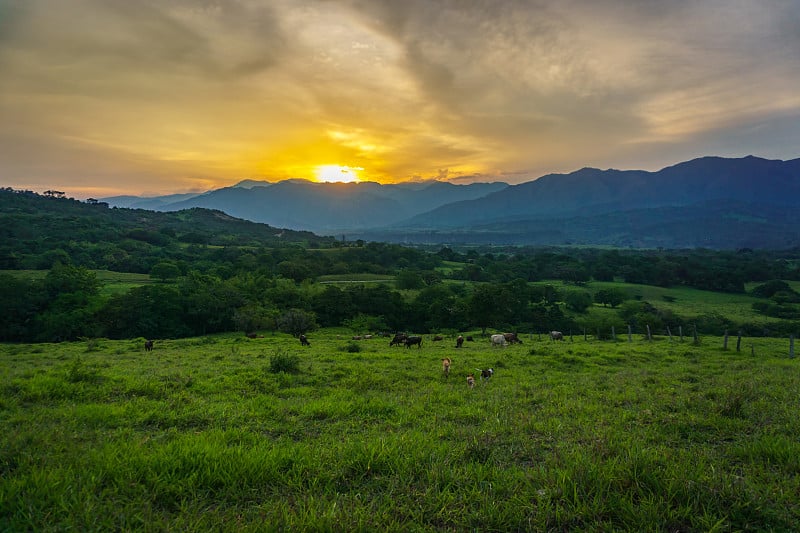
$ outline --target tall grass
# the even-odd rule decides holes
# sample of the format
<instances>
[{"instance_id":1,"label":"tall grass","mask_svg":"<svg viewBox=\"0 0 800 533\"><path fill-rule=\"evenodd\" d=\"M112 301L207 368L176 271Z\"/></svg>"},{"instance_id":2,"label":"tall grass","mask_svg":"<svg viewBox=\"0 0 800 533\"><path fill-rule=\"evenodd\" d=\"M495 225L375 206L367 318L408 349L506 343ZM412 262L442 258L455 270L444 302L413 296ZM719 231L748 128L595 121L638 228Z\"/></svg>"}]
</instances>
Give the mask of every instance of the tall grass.
<instances>
[{"instance_id":1,"label":"tall grass","mask_svg":"<svg viewBox=\"0 0 800 533\"><path fill-rule=\"evenodd\" d=\"M785 341L759 339L758 356L721 350L721 339L706 339L699 347L688 342L552 342L525 337L525 344L496 350L480 340L461 349L429 343L421 351L389 346L382 338L360 342L360 352L341 351L342 341L332 330L315 333L311 349L284 335L252 340L230 335L158 342L154 352L144 352L139 341L89 341L48 345L0 345L0 531L218 530L223 531L303 530L790 531L800 527L800 421L796 415L800 381L796 360L787 359ZM468 389L465 374L493 366L495 376ZM441 375L441 357L454 359L449 379Z\"/></svg>"}]
</instances>

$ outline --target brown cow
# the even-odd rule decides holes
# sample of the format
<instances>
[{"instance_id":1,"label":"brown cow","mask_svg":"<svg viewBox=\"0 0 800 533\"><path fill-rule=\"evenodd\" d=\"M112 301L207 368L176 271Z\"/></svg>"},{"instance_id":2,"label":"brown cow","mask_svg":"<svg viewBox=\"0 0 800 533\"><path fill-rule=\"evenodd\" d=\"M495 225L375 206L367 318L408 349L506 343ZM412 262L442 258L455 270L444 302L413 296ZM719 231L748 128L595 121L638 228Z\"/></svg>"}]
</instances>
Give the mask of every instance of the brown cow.
<instances>
[{"instance_id":1,"label":"brown cow","mask_svg":"<svg viewBox=\"0 0 800 533\"><path fill-rule=\"evenodd\" d=\"M449 358L446 358L442 359L442 367L443 373L446 378L449 378L450 367L451 365L451 361Z\"/></svg>"},{"instance_id":2,"label":"brown cow","mask_svg":"<svg viewBox=\"0 0 800 533\"><path fill-rule=\"evenodd\" d=\"M433 335L432 341L442 341L443 339L444 338L440 335L435 335L434 337Z\"/></svg>"},{"instance_id":3,"label":"brown cow","mask_svg":"<svg viewBox=\"0 0 800 533\"><path fill-rule=\"evenodd\" d=\"M517 333L503 333L503 335L508 343L511 344L517 343L522 344L522 341L518 338Z\"/></svg>"}]
</instances>

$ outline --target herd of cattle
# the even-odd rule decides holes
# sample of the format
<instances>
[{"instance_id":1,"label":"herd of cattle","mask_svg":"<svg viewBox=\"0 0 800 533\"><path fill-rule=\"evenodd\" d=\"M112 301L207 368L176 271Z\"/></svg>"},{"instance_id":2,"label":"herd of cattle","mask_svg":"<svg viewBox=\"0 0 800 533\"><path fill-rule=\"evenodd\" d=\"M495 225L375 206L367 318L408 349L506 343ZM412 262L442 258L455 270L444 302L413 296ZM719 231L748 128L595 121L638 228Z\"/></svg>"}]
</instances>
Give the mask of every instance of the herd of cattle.
<instances>
[{"instance_id":1,"label":"herd of cattle","mask_svg":"<svg viewBox=\"0 0 800 533\"><path fill-rule=\"evenodd\" d=\"M407 348L415 345L421 350L423 340L422 336L408 335L404 333L396 333L390 342L388 346L403 345ZM492 347L504 347L508 345L517 343L522 344L522 340L518 337L517 333L492 334L490 338ZM451 358L443 358L442 363L443 375L448 379L450 371ZM475 341L472 336L459 335L456 339L456 348L461 348L465 340L469 342ZM493 369L478 369L482 381L488 381L493 375ZM554 341L563 340L563 334L558 331L550 331L549 338ZM467 377L467 386L472 389L475 385L475 375L471 372ZM311 346L306 334L300 334L298 338L302 346ZM147 339L144 344L145 351L153 351L154 341ZM372 335L353 336L353 340L370 339ZM247 337L252 339L264 337L253 333L246 333ZM432 336L432 341L442 341L443 337L439 335Z\"/></svg>"},{"instance_id":2,"label":"herd of cattle","mask_svg":"<svg viewBox=\"0 0 800 533\"><path fill-rule=\"evenodd\" d=\"M403 333L396 333L390 342L388 346L403 345L407 348L416 345L418 349L422 347L423 341L422 336L416 336ZM490 338L492 347L504 347L509 344L522 343L517 333L504 333L500 334L493 334ZM456 339L456 348L461 348L465 340L472 343L475 339L471 336L458 335ZM563 333L558 331L549 331L549 338L554 341L563 340ZM298 338L302 346L311 346L305 334L300 334ZM154 342L153 340L146 340L144 344L145 351L152 351ZM360 335L353 336L353 340L364 340L373 338L373 335ZM245 336L252 339L263 338L263 335L247 332ZM435 342L444 340L441 335L434 335L431 340Z\"/></svg>"}]
</instances>

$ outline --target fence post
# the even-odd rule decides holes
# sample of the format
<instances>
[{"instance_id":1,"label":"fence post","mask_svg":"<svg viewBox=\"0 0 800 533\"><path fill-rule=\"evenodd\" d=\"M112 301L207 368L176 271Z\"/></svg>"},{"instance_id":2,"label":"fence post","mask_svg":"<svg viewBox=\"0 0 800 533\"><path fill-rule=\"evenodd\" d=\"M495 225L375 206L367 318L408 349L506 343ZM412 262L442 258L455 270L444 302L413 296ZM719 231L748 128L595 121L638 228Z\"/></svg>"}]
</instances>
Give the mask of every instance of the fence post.
<instances>
[{"instance_id":1,"label":"fence post","mask_svg":"<svg viewBox=\"0 0 800 533\"><path fill-rule=\"evenodd\" d=\"M790 334L789 354L789 358L792 359L794 358L794 334Z\"/></svg>"},{"instance_id":2,"label":"fence post","mask_svg":"<svg viewBox=\"0 0 800 533\"><path fill-rule=\"evenodd\" d=\"M616 341L615 327L612 325L611 329L612 339L614 341Z\"/></svg>"},{"instance_id":3,"label":"fence post","mask_svg":"<svg viewBox=\"0 0 800 533\"><path fill-rule=\"evenodd\" d=\"M631 343L632 341L632 333L631 326L629 323L628 328L628 342Z\"/></svg>"},{"instance_id":4,"label":"fence post","mask_svg":"<svg viewBox=\"0 0 800 533\"><path fill-rule=\"evenodd\" d=\"M583 328L583 332L584 342L586 342L587 341L587 337L586 328Z\"/></svg>"},{"instance_id":5,"label":"fence post","mask_svg":"<svg viewBox=\"0 0 800 533\"><path fill-rule=\"evenodd\" d=\"M648 341L652 341L651 331L650 328L649 323L647 326L646 324L647 335L647 339Z\"/></svg>"},{"instance_id":6,"label":"fence post","mask_svg":"<svg viewBox=\"0 0 800 533\"><path fill-rule=\"evenodd\" d=\"M671 331L668 325L666 328L667 329L667 333L669 338L669 342L672 343L673 338L672 337Z\"/></svg>"},{"instance_id":7,"label":"fence post","mask_svg":"<svg viewBox=\"0 0 800 533\"><path fill-rule=\"evenodd\" d=\"M741 341L742 339L742 333L740 329L738 332L738 334L736 347L736 351L739 352L740 352Z\"/></svg>"},{"instance_id":8,"label":"fence post","mask_svg":"<svg viewBox=\"0 0 800 533\"><path fill-rule=\"evenodd\" d=\"M728 340L729 336L727 328L724 332L723 345L723 350L727 350L728 348Z\"/></svg>"},{"instance_id":9,"label":"fence post","mask_svg":"<svg viewBox=\"0 0 800 533\"><path fill-rule=\"evenodd\" d=\"M697 333L696 323L693 326L693 342L695 345L699 344Z\"/></svg>"},{"instance_id":10,"label":"fence post","mask_svg":"<svg viewBox=\"0 0 800 533\"><path fill-rule=\"evenodd\" d=\"M679 339L681 343L683 342L683 338L682 325L679 325Z\"/></svg>"}]
</instances>

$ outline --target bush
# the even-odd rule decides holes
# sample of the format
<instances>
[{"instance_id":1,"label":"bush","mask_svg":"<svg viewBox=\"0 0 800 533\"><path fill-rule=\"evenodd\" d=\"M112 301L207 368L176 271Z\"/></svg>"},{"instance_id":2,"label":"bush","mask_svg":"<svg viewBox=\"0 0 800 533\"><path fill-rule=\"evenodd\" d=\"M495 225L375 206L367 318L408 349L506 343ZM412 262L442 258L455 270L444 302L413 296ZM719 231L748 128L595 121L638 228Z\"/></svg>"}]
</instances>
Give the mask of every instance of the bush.
<instances>
[{"instance_id":1,"label":"bush","mask_svg":"<svg viewBox=\"0 0 800 533\"><path fill-rule=\"evenodd\" d=\"M340 351L351 353L357 353L362 351L362 346L354 342L349 342L348 344L339 348Z\"/></svg>"},{"instance_id":2,"label":"bush","mask_svg":"<svg viewBox=\"0 0 800 533\"><path fill-rule=\"evenodd\" d=\"M296 374L300 372L299 367L300 358L296 355L287 353L283 351L277 351L270 359L270 372L275 373L281 373Z\"/></svg>"}]
</instances>

